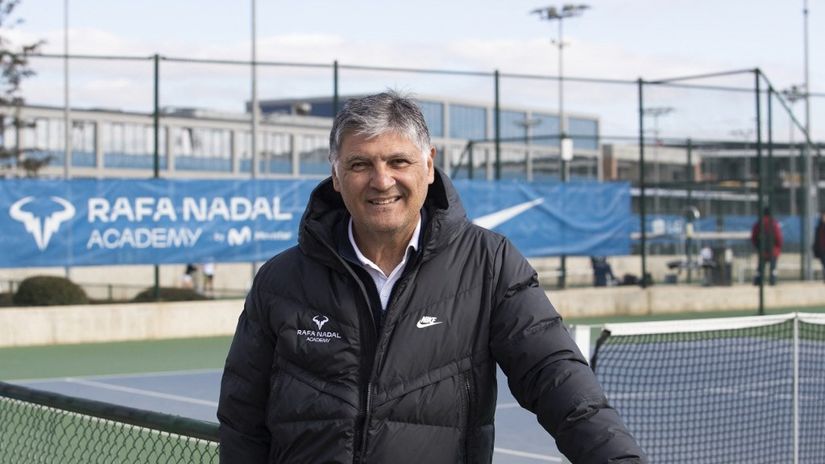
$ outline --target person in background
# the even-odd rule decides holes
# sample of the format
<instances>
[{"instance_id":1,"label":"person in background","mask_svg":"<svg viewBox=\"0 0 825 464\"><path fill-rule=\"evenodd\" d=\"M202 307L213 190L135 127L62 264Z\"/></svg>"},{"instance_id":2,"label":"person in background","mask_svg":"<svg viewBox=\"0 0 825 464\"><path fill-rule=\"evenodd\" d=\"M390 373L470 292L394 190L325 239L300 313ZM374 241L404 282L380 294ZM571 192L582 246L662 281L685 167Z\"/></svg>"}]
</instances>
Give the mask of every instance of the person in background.
<instances>
[{"instance_id":1,"label":"person in background","mask_svg":"<svg viewBox=\"0 0 825 464\"><path fill-rule=\"evenodd\" d=\"M713 269L715 266L713 252L709 245L704 245L701 249L699 255L699 264L703 272L703 279L702 286L710 286L712 283L712 277Z\"/></svg>"},{"instance_id":2,"label":"person in background","mask_svg":"<svg viewBox=\"0 0 825 464\"><path fill-rule=\"evenodd\" d=\"M762 254L763 259L769 264L770 272L770 285L776 285L776 270L778 257L780 256L783 242L781 227L771 214L770 208L764 207L761 220L757 220L752 227L751 236L751 241L757 252ZM758 285L762 282L761 268L757 270L753 285ZM764 231L764 238L762 235Z\"/></svg>"},{"instance_id":3,"label":"person in background","mask_svg":"<svg viewBox=\"0 0 825 464\"><path fill-rule=\"evenodd\" d=\"M214 291L214 280L215 266L214 262L210 260L202 265L202 270L204 281L204 286L203 290L206 295L211 295Z\"/></svg>"},{"instance_id":4,"label":"person in background","mask_svg":"<svg viewBox=\"0 0 825 464\"><path fill-rule=\"evenodd\" d=\"M825 279L825 212L822 212L814 233L813 248L814 256L819 259L822 265L823 273L823 279Z\"/></svg>"},{"instance_id":5,"label":"person in background","mask_svg":"<svg viewBox=\"0 0 825 464\"><path fill-rule=\"evenodd\" d=\"M195 265L189 262L186 266L184 274L181 277L181 287L184 288L190 288L188 289L194 288L194 274L196 273L197 269Z\"/></svg>"},{"instance_id":6,"label":"person in background","mask_svg":"<svg viewBox=\"0 0 825 464\"><path fill-rule=\"evenodd\" d=\"M492 463L498 364L507 377L510 391L556 441L559 450L575 464L643 464L649 461L606 397L597 380L538 281L537 273L506 237L470 223L450 177L435 167L435 150L421 110L411 98L388 92L349 100L335 118L330 136L331 177L321 181L312 193L301 221L298 245L273 257L258 271L244 306L224 368L218 410L221 464L320 463L421 464Z\"/></svg>"},{"instance_id":7,"label":"person in background","mask_svg":"<svg viewBox=\"0 0 825 464\"><path fill-rule=\"evenodd\" d=\"M606 257L600 256L594 256L590 258L593 270L593 285L597 287L602 287L612 285L615 280L611 265L607 261Z\"/></svg>"}]
</instances>

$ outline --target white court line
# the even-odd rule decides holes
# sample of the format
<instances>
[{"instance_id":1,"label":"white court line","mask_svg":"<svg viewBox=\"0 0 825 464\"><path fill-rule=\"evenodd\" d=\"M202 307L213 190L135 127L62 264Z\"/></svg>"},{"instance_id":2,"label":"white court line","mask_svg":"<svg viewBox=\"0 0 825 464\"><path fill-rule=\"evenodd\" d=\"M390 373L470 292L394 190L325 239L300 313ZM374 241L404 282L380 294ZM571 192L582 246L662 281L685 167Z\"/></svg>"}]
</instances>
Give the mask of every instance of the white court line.
<instances>
[{"instance_id":1,"label":"white court line","mask_svg":"<svg viewBox=\"0 0 825 464\"><path fill-rule=\"evenodd\" d=\"M64 381L108 390L117 391L139 395L165 399L206 406L217 407L217 402L196 399L183 396L168 394L146 390L128 387L113 385L100 382L68 377L63 379Z\"/></svg>"},{"instance_id":2,"label":"white court line","mask_svg":"<svg viewBox=\"0 0 825 464\"><path fill-rule=\"evenodd\" d=\"M512 402L508 403L505 403L497 404L496 409L509 409L518 408L521 406L516 402Z\"/></svg>"},{"instance_id":3,"label":"white court line","mask_svg":"<svg viewBox=\"0 0 825 464\"><path fill-rule=\"evenodd\" d=\"M525 452L504 448L495 447L494 451L499 453L504 454L534 459L549 462L554 462L559 463L563 462L562 458L553 456Z\"/></svg>"},{"instance_id":4,"label":"white court line","mask_svg":"<svg viewBox=\"0 0 825 464\"><path fill-rule=\"evenodd\" d=\"M206 374L209 373L222 373L224 368L213 368L211 369L196 369L188 370L166 371L144 372L138 373L116 374L105 375L107 374L88 376L84 376L84 378L93 379L111 378L112 379L152 377L176 376Z\"/></svg>"},{"instance_id":5,"label":"white court line","mask_svg":"<svg viewBox=\"0 0 825 464\"><path fill-rule=\"evenodd\" d=\"M214 368L210 369L195 369L187 370L165 371L144 372L136 373L114 374L104 374L85 376L82 378L93 379L119 379L130 378L153 377L175 376L192 375L214 373L219 373L223 372L223 368ZM62 381L66 379L62 377L56 378L43 378L15 379L3 380L4 382L17 383L48 382L51 381Z\"/></svg>"}]
</instances>

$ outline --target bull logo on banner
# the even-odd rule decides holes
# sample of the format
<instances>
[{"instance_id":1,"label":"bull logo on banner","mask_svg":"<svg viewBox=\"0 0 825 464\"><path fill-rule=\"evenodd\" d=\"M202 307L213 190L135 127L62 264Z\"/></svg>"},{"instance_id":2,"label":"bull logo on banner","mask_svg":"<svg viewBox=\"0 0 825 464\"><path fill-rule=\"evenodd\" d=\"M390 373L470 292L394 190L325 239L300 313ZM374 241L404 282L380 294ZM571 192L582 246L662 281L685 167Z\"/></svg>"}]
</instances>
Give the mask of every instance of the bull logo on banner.
<instances>
[{"instance_id":1,"label":"bull logo on banner","mask_svg":"<svg viewBox=\"0 0 825 464\"><path fill-rule=\"evenodd\" d=\"M69 220L74 217L76 211L73 205L67 200L61 197L51 196L51 200L62 208L44 217L40 217L29 211L22 209L35 199L31 196L27 196L12 204L9 210L10 217L20 222L24 225L26 231L32 235L39 250L42 251L46 249L52 237L59 229L61 224Z\"/></svg>"}]
</instances>

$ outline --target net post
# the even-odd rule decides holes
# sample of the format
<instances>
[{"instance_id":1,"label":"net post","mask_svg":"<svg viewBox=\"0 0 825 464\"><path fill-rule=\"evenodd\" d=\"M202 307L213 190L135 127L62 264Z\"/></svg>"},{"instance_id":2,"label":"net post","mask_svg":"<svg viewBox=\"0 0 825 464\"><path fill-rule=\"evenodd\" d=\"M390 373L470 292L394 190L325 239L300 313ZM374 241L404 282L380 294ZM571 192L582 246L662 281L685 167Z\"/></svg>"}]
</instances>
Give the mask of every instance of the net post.
<instances>
[{"instance_id":1,"label":"net post","mask_svg":"<svg viewBox=\"0 0 825 464\"><path fill-rule=\"evenodd\" d=\"M575 342L581 353L587 362L590 363L591 329L590 325L575 325L573 328L573 337Z\"/></svg>"},{"instance_id":2,"label":"net post","mask_svg":"<svg viewBox=\"0 0 825 464\"><path fill-rule=\"evenodd\" d=\"M793 425L792 429L793 437L793 464L799 464L799 426L800 422L799 411L799 313L794 313L793 326L793 402Z\"/></svg>"}]
</instances>

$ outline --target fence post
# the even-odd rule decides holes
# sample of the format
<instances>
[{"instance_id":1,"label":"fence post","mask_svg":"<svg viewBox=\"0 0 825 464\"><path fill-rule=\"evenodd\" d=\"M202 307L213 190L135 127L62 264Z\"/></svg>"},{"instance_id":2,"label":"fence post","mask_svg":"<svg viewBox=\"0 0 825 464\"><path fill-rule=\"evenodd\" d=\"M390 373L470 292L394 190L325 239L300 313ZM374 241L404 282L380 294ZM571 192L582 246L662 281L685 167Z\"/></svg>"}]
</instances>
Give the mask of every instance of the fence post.
<instances>
[{"instance_id":1,"label":"fence post","mask_svg":"<svg viewBox=\"0 0 825 464\"><path fill-rule=\"evenodd\" d=\"M495 151L495 180L501 180L501 168L500 125L500 106L499 85L500 79L499 70L495 70L494 75L494 107Z\"/></svg>"},{"instance_id":2,"label":"fence post","mask_svg":"<svg viewBox=\"0 0 825 464\"><path fill-rule=\"evenodd\" d=\"M159 122L160 114L159 80L160 68L160 57L156 53L153 58L154 62L154 103L153 122L154 126L153 149L153 159L154 169L153 178L158 180L160 167L159 151L160 143L160 126ZM159 267L156 263L154 266L154 295L155 301L160 301L160 276Z\"/></svg>"},{"instance_id":3,"label":"fence post","mask_svg":"<svg viewBox=\"0 0 825 464\"><path fill-rule=\"evenodd\" d=\"M802 281L806 280L806 258L805 251L808 241L808 224L806 224L806 219L808 216L807 210L808 204L803 196L800 210L799 211L800 233L800 280ZM800 180L804 179L807 172L808 167L805 160L805 150L802 144L799 144L799 151ZM804 187L799 190L804 192ZM800 183L804 185L804 181ZM825 274L825 269L822 270Z\"/></svg>"},{"instance_id":4,"label":"fence post","mask_svg":"<svg viewBox=\"0 0 825 464\"><path fill-rule=\"evenodd\" d=\"M768 206L774 214L777 214L775 196L774 173L773 144L772 121L772 101L775 91L770 83L768 86L767 111L767 169L765 170L767 185L766 191L768 196L767 201Z\"/></svg>"},{"instance_id":5,"label":"fence post","mask_svg":"<svg viewBox=\"0 0 825 464\"><path fill-rule=\"evenodd\" d=\"M339 108L339 68L338 61L334 59L333 66L333 113L332 117L334 119L338 112Z\"/></svg>"},{"instance_id":6,"label":"fence post","mask_svg":"<svg viewBox=\"0 0 825 464\"><path fill-rule=\"evenodd\" d=\"M646 250L646 212L645 189L645 162L644 145L645 141L644 136L644 110L643 89L644 81L640 77L637 81L638 89L638 106L639 128L639 185L640 191L639 202L641 242L641 279L640 281L642 289L646 287L648 283L646 278L647 272L646 259L647 261Z\"/></svg>"},{"instance_id":7,"label":"fence post","mask_svg":"<svg viewBox=\"0 0 825 464\"><path fill-rule=\"evenodd\" d=\"M764 185L763 178L764 174L762 153L761 136L761 89L760 82L761 72L758 68L754 70L755 82L756 115L755 119L756 123L756 142L757 162L758 184L758 197L757 220L759 225L758 258L759 294L759 300L758 315L764 315L764 283L766 279L765 270L765 262L764 255L766 250L767 240L765 240L766 229L763 219L764 199Z\"/></svg>"}]
</instances>

